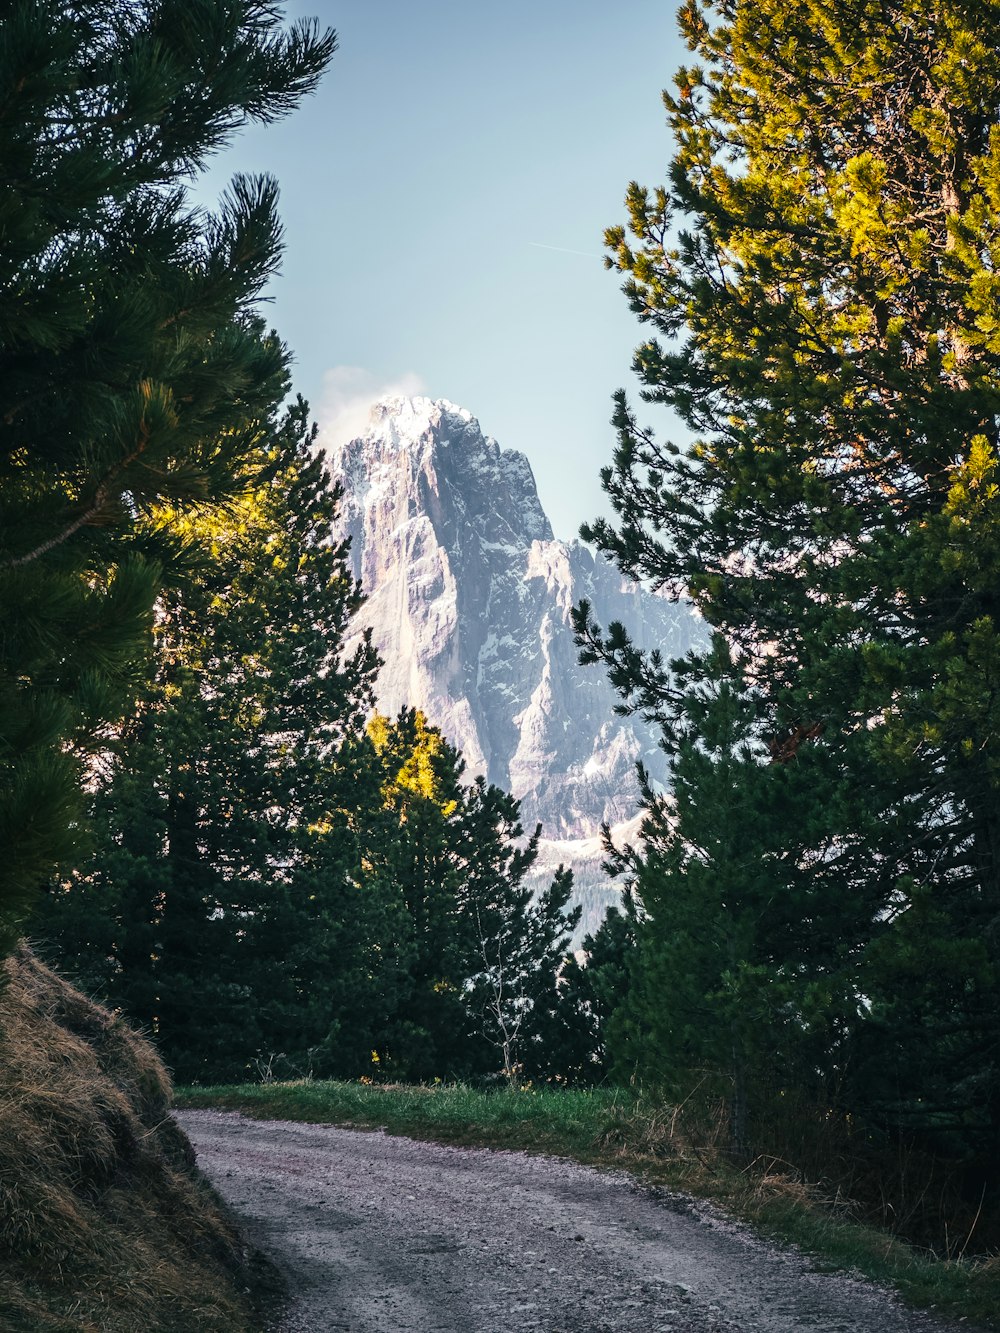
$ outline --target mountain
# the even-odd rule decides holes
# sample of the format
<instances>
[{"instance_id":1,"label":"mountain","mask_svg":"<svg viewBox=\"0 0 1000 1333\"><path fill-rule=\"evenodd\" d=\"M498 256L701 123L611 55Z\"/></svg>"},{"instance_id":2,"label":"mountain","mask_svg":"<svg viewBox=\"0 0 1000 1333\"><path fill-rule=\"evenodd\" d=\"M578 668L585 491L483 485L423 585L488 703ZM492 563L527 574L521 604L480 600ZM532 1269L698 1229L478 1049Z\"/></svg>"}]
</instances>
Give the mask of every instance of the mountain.
<instances>
[{"instance_id":1,"label":"mountain","mask_svg":"<svg viewBox=\"0 0 1000 1333\"><path fill-rule=\"evenodd\" d=\"M344 490L340 522L351 539L353 564L368 599L358 619L359 630L370 627L385 664L379 682L379 708L391 714L406 704L418 707L462 750L472 774L482 773L520 799L525 828L543 822L543 863L553 866L561 859L574 865L587 929L593 928L616 890L601 872L600 825L623 825L636 815L638 796L635 764L640 758L655 780L667 782L664 757L642 721L614 714L617 697L600 666L580 667L569 620L571 607L586 598L602 626L620 620L640 646L658 645L667 657L683 655L702 631L691 608L641 590L581 543L556 540L539 499L530 465L524 454L498 446L468 411L443 400L389 397L374 405L365 434L333 450L331 468Z\"/></svg>"}]
</instances>

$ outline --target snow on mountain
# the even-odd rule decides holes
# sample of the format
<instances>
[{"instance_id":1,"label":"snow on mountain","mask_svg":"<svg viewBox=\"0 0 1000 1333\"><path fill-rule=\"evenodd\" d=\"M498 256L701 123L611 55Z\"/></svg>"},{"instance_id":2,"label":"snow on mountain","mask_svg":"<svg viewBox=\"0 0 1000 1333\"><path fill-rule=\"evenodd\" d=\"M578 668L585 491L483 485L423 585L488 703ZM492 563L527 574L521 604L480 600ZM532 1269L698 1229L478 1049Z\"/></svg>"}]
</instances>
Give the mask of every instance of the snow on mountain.
<instances>
[{"instance_id":1,"label":"snow on mountain","mask_svg":"<svg viewBox=\"0 0 1000 1333\"><path fill-rule=\"evenodd\" d=\"M358 630L370 627L385 664L378 683L379 707L391 715L407 704L420 708L464 754L471 774L482 773L520 799L525 828L543 822L544 863L553 867L561 858L575 866L587 929L594 927L616 890L600 873L600 824L621 825L635 816L638 794L634 763L640 758L657 781L667 781L665 760L643 723L614 715L617 697L600 666L580 667L569 619L571 607L585 597L602 625L621 620L640 645L658 645L667 657L682 655L700 634L700 623L690 608L644 592L580 543L556 541L539 500L531 467L523 453L501 449L468 411L441 399L390 397L375 404L366 434L337 448L329 461L344 490L340 522L351 538L352 560L368 599L358 618Z\"/></svg>"}]
</instances>

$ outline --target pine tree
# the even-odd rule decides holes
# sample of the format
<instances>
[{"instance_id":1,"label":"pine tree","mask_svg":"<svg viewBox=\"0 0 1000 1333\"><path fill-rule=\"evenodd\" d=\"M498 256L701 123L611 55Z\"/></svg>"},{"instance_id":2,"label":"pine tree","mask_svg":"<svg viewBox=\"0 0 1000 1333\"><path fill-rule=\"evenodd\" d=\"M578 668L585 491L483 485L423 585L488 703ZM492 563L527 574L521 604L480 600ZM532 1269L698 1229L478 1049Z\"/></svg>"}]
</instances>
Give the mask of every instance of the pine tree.
<instances>
[{"instance_id":1,"label":"pine tree","mask_svg":"<svg viewBox=\"0 0 1000 1333\"><path fill-rule=\"evenodd\" d=\"M610 1041L613 1020L619 1019L633 984L636 943L636 904L633 887L624 890L621 908L611 905L596 931L586 936L579 951L566 959L560 974L559 1028L552 1045L551 1077L556 1081L589 1086L602 1082L612 1075ZM616 854L620 870L625 851L620 848Z\"/></svg>"},{"instance_id":2,"label":"pine tree","mask_svg":"<svg viewBox=\"0 0 1000 1333\"><path fill-rule=\"evenodd\" d=\"M287 1051L294 1036L296 1057L324 1039L331 1023L324 979L335 974L343 931L351 927L344 901L358 855L344 814L361 808L363 770L354 761L354 746L370 704L376 659L367 636L349 653L345 641L361 595L347 567L346 546L331 537L337 502L300 401L271 437L267 481L220 512L194 517L166 516L206 549L206 559L161 603L148 695L115 748L111 771L96 799L95 821L102 832L91 868L56 893L39 925L58 938L63 962L85 977L154 1033L167 1062L185 1079L244 1075L255 1056Z\"/></svg>"},{"instance_id":3,"label":"pine tree","mask_svg":"<svg viewBox=\"0 0 1000 1333\"><path fill-rule=\"evenodd\" d=\"M869 900L865 918L854 921L841 896L840 866L834 861L817 868L812 854L836 808L834 779L822 769L820 752L807 753L795 765L762 761L754 696L733 689L729 646L717 635L708 660L716 680L687 691L673 730L676 744L669 795L644 787L641 845L614 852L612 869L626 875L643 911L635 926L638 944L627 959L629 982L610 1027L616 1074L640 1077L675 1101L685 1099L696 1086L704 1098L728 1100L733 1143L741 1150L749 1147L750 1117L770 1114L776 1098L794 1088L817 1104L827 1104L844 1075L843 1032L857 1013L856 979L845 944L870 920L877 903Z\"/></svg>"},{"instance_id":4,"label":"pine tree","mask_svg":"<svg viewBox=\"0 0 1000 1333\"><path fill-rule=\"evenodd\" d=\"M512 1084L521 1075L530 1079L561 1068L564 1055L560 1044L563 1010L559 973L566 960L570 937L580 920L581 906L567 910L572 890L572 872L560 866L549 885L536 896L525 881L537 859L541 824L524 840L517 800L479 777L463 795L460 824L465 863L460 908L471 937L471 954L466 966L465 1002L471 1021L468 1041L477 1043L483 1053L492 1048L488 1069L500 1057L503 1076Z\"/></svg>"},{"instance_id":5,"label":"pine tree","mask_svg":"<svg viewBox=\"0 0 1000 1333\"><path fill-rule=\"evenodd\" d=\"M463 785L464 760L420 714L406 709L393 722L376 716L370 728L385 770L384 797L390 819L370 857L374 882L395 887L403 912L396 912L405 929L392 941L406 979L399 1011L374 1045L380 1067L411 1078L486 1076L501 1068L508 1078L536 1072L550 1055L545 1042L559 998L557 975L581 909L566 910L573 880L562 869L536 899L525 881L536 860L540 828L524 840L517 800L481 778Z\"/></svg>"},{"instance_id":6,"label":"pine tree","mask_svg":"<svg viewBox=\"0 0 1000 1333\"><path fill-rule=\"evenodd\" d=\"M6 8L0 45L0 81L6 90L0 133L5 182L0 272L0 545L0 823L0 946L10 945L21 913L41 881L79 845L82 767L106 743L108 723L124 714L139 679L156 590L178 554L168 531L144 521L161 505L203 503L231 493L259 463L268 415L286 390L287 353L255 315L255 303L281 250L275 184L269 179L236 178L215 216L194 208L186 198L186 183L242 124L284 116L312 89L334 50L334 36L306 23L283 30L279 9L249 0L135 0L19 0Z\"/></svg>"},{"instance_id":7,"label":"pine tree","mask_svg":"<svg viewBox=\"0 0 1000 1333\"><path fill-rule=\"evenodd\" d=\"M618 626L602 633L584 608L578 623L589 653L605 658L629 706L654 718L694 784L687 814L647 848L647 890L664 927L646 962L670 965L647 984L669 995L685 975L676 919L698 910L697 880L711 863L706 916L736 923L729 896L745 854L739 836L742 802L779 785L785 804L753 830L755 901L770 889L792 936L764 965L771 986L793 971L836 994L822 1018L809 1014L801 992L790 1000L795 1022L826 1034L816 1057L827 1076L847 1070L841 1096L886 1131L918 1130L942 1152L989 1158L1000 1130L997 801L997 497L998 293L994 278L1000 157L1000 5L947 1L830 7L817 0L688 3L681 26L700 63L681 71L665 102L677 150L666 189L629 188L630 228L613 227L606 237L633 309L655 334L635 354L645 400L671 406L694 437L690 443L659 442L617 398L618 450L604 480L617 517L586 532L631 575L693 598L727 651L693 658L675 675L659 657L637 653ZM734 700L750 714L738 773L729 750L695 758ZM726 829L710 861L683 850L689 827L703 831L711 807ZM729 773L736 798L728 814L718 798ZM794 928L820 916L812 942Z\"/></svg>"},{"instance_id":8,"label":"pine tree","mask_svg":"<svg viewBox=\"0 0 1000 1333\"><path fill-rule=\"evenodd\" d=\"M366 846L365 891L393 904L389 919L395 930L380 942L396 974L396 1005L379 1030L371 1030L371 1053L380 1074L419 1079L459 1075L465 1014L461 998L468 939L460 921L459 901L462 870L454 828L455 816L461 805L464 764L458 752L415 710L405 709L393 720L377 714L369 725L369 735L382 767L381 808L376 812Z\"/></svg>"}]
</instances>

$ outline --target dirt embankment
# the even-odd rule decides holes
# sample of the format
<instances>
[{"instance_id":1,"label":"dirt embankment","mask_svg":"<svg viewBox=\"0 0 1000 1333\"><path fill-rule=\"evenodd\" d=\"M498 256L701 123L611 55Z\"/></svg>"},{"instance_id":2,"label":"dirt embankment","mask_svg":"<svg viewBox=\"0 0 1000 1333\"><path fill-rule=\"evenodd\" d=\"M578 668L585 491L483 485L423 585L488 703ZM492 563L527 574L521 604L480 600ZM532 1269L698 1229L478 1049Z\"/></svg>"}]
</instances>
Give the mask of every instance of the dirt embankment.
<instances>
[{"instance_id":1,"label":"dirt embankment","mask_svg":"<svg viewBox=\"0 0 1000 1333\"><path fill-rule=\"evenodd\" d=\"M294 1297L281 1333L498 1333L836 1333L945 1333L956 1327L901 1306L888 1292L838 1274L819 1272L805 1257L764 1244L699 1204L651 1193L623 1174L598 1172L569 1162L517 1153L462 1149L328 1126L252 1121L233 1113L187 1110L178 1117L196 1147L202 1167L285 1271Z\"/></svg>"},{"instance_id":2,"label":"dirt embankment","mask_svg":"<svg viewBox=\"0 0 1000 1333\"><path fill-rule=\"evenodd\" d=\"M255 1262L219 1200L199 1179L190 1145L169 1114L169 1080L152 1047L115 1014L91 1002L24 951L3 963L0 994L0 1333L220 1333L250 1333L261 1326L247 1293L267 1271Z\"/></svg>"}]
</instances>

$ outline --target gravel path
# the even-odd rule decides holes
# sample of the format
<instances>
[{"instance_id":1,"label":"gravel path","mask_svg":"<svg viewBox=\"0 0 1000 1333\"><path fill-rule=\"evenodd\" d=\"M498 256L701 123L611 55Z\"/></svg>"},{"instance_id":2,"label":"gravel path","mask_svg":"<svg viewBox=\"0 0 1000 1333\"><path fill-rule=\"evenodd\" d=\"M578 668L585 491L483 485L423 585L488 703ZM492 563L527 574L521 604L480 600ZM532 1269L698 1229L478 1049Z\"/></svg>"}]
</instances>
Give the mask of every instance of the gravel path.
<instances>
[{"instance_id":1,"label":"gravel path","mask_svg":"<svg viewBox=\"0 0 1000 1333\"><path fill-rule=\"evenodd\" d=\"M772 1248L701 1205L642 1189L624 1174L600 1172L564 1161L515 1153L453 1148L372 1132L244 1118L231 1112L189 1111L177 1114L209 1178L244 1219L253 1238L285 1270L294 1299L280 1333L610 1333L952 1333L956 1326L902 1308L886 1291L837 1275L817 1272L801 1255Z\"/></svg>"}]
</instances>

